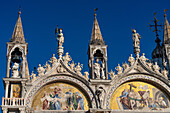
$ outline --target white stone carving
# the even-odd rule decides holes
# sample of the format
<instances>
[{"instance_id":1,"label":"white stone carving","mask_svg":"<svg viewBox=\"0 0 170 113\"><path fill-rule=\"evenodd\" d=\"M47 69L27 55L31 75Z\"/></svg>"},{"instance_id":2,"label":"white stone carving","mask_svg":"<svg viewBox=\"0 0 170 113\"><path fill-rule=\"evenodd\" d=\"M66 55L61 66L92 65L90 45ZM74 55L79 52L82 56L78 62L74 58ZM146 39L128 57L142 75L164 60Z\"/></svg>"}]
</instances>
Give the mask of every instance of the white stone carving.
<instances>
[{"instance_id":1,"label":"white stone carving","mask_svg":"<svg viewBox=\"0 0 170 113\"><path fill-rule=\"evenodd\" d=\"M123 70L123 69L118 63L118 65L115 69L117 70L117 74L119 75L122 74Z\"/></svg>"},{"instance_id":2,"label":"white stone carving","mask_svg":"<svg viewBox=\"0 0 170 113\"><path fill-rule=\"evenodd\" d=\"M48 65L47 61L45 66L46 68L46 73L51 70L51 67L49 63Z\"/></svg>"},{"instance_id":3,"label":"white stone carving","mask_svg":"<svg viewBox=\"0 0 170 113\"><path fill-rule=\"evenodd\" d=\"M128 60L128 61L132 67L133 63L134 65L135 60L133 56L132 57L132 53Z\"/></svg>"},{"instance_id":4,"label":"white stone carving","mask_svg":"<svg viewBox=\"0 0 170 113\"><path fill-rule=\"evenodd\" d=\"M82 75L81 73L82 67L83 69L83 64L80 65L79 61L77 65L75 68L75 70L78 75Z\"/></svg>"},{"instance_id":5,"label":"white stone carving","mask_svg":"<svg viewBox=\"0 0 170 113\"><path fill-rule=\"evenodd\" d=\"M140 58L141 61L143 61L143 63L146 63L147 60L150 60L145 57L145 53L144 52Z\"/></svg>"},{"instance_id":6,"label":"white stone carving","mask_svg":"<svg viewBox=\"0 0 170 113\"><path fill-rule=\"evenodd\" d=\"M19 70L19 64L15 62L13 65L12 70L12 77L15 78L19 78L19 73L18 68Z\"/></svg>"},{"instance_id":7,"label":"white stone carving","mask_svg":"<svg viewBox=\"0 0 170 113\"><path fill-rule=\"evenodd\" d=\"M57 72L59 73L63 73L67 72L65 68L60 64L57 68Z\"/></svg>"},{"instance_id":8,"label":"white stone carving","mask_svg":"<svg viewBox=\"0 0 170 113\"><path fill-rule=\"evenodd\" d=\"M115 70L113 73L112 69L109 74L109 75L112 81L114 79L116 75L115 74Z\"/></svg>"},{"instance_id":9,"label":"white stone carving","mask_svg":"<svg viewBox=\"0 0 170 113\"><path fill-rule=\"evenodd\" d=\"M32 73L34 72L32 70L31 76L31 80L32 82L36 80L36 74Z\"/></svg>"},{"instance_id":10,"label":"white stone carving","mask_svg":"<svg viewBox=\"0 0 170 113\"><path fill-rule=\"evenodd\" d=\"M40 63L38 69L37 67L38 76L40 76L44 75L45 70L41 65Z\"/></svg>"},{"instance_id":11,"label":"white stone carving","mask_svg":"<svg viewBox=\"0 0 170 113\"><path fill-rule=\"evenodd\" d=\"M69 63L72 59L69 54L68 51L65 56L63 56L64 63L67 64L68 64L68 61Z\"/></svg>"},{"instance_id":12,"label":"white stone carving","mask_svg":"<svg viewBox=\"0 0 170 113\"><path fill-rule=\"evenodd\" d=\"M161 71L162 75L166 78L168 78L168 71L165 69Z\"/></svg>"},{"instance_id":13,"label":"white stone carving","mask_svg":"<svg viewBox=\"0 0 170 113\"><path fill-rule=\"evenodd\" d=\"M57 57L56 59L55 54L53 54L53 58L52 56L51 61L49 61L52 65L53 68L55 66L57 62Z\"/></svg>"},{"instance_id":14,"label":"white stone carving","mask_svg":"<svg viewBox=\"0 0 170 113\"><path fill-rule=\"evenodd\" d=\"M159 69L160 71L160 67L156 64L158 63L156 61L154 66L153 64L153 68L156 73L160 74Z\"/></svg>"},{"instance_id":15,"label":"white stone carving","mask_svg":"<svg viewBox=\"0 0 170 113\"><path fill-rule=\"evenodd\" d=\"M103 108L103 104L105 95L105 89L104 91L103 87L99 87L96 91L96 94L99 105L99 108L102 109Z\"/></svg>"},{"instance_id":16,"label":"white stone carving","mask_svg":"<svg viewBox=\"0 0 170 113\"><path fill-rule=\"evenodd\" d=\"M88 75L89 77L89 73L86 71L85 73L84 71L84 76L86 79L87 81L89 79Z\"/></svg>"},{"instance_id":17,"label":"white stone carving","mask_svg":"<svg viewBox=\"0 0 170 113\"><path fill-rule=\"evenodd\" d=\"M68 65L70 65L70 69L74 71L75 66L76 64L74 62L73 60L71 64Z\"/></svg>"},{"instance_id":18,"label":"white stone carving","mask_svg":"<svg viewBox=\"0 0 170 113\"><path fill-rule=\"evenodd\" d=\"M135 29L132 30L133 36L132 40L133 39L134 52L137 58L139 58L140 48L140 41L141 37L138 32L137 34Z\"/></svg>"},{"instance_id":19,"label":"white stone carving","mask_svg":"<svg viewBox=\"0 0 170 113\"><path fill-rule=\"evenodd\" d=\"M100 64L98 63L99 61L100 60L96 58L96 63L94 63L94 73L96 77L96 79L100 79Z\"/></svg>"},{"instance_id":20,"label":"white stone carving","mask_svg":"<svg viewBox=\"0 0 170 113\"><path fill-rule=\"evenodd\" d=\"M129 64L127 64L126 62L123 64L122 65L124 69L124 72L128 70L129 68Z\"/></svg>"},{"instance_id":21,"label":"white stone carving","mask_svg":"<svg viewBox=\"0 0 170 113\"><path fill-rule=\"evenodd\" d=\"M58 45L61 46L63 45L64 41L63 32L62 34L62 29L59 29L59 33L57 38L58 42Z\"/></svg>"}]
</instances>

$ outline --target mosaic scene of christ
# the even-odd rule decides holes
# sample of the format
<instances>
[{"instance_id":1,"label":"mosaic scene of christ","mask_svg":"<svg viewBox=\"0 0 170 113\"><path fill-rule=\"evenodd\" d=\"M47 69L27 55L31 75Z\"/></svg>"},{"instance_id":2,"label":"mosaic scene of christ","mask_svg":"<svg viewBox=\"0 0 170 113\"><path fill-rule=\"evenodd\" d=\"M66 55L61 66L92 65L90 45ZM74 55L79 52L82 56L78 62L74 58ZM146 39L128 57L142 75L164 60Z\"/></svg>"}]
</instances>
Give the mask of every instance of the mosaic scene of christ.
<instances>
[{"instance_id":1,"label":"mosaic scene of christ","mask_svg":"<svg viewBox=\"0 0 170 113\"><path fill-rule=\"evenodd\" d=\"M113 109L130 110L159 110L168 108L170 103L169 104L169 100L165 94L154 86L150 84L143 82L137 81L133 81L135 82L128 82L124 84L117 88L115 92L113 94L111 98L110 104L110 108Z\"/></svg>"},{"instance_id":2,"label":"mosaic scene of christ","mask_svg":"<svg viewBox=\"0 0 170 113\"><path fill-rule=\"evenodd\" d=\"M34 98L32 105L32 106L34 109L35 110L88 110L89 108L87 100L81 91L75 87L71 85L64 83L51 83L53 84L49 84L44 87L38 92Z\"/></svg>"}]
</instances>

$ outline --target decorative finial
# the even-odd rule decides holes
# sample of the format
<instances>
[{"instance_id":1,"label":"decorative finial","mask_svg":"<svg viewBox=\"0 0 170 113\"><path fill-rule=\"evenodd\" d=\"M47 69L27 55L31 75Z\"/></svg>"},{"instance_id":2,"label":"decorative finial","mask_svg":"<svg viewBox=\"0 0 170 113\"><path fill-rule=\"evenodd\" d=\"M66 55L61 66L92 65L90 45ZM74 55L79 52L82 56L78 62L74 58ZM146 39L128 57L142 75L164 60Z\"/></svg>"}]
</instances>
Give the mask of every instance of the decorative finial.
<instances>
[{"instance_id":1,"label":"decorative finial","mask_svg":"<svg viewBox=\"0 0 170 113\"><path fill-rule=\"evenodd\" d=\"M140 41L141 37L138 32L137 34L135 29L133 29L132 32L132 36L133 42L134 52L136 56L136 58L139 58L140 48Z\"/></svg>"},{"instance_id":2,"label":"decorative finial","mask_svg":"<svg viewBox=\"0 0 170 113\"><path fill-rule=\"evenodd\" d=\"M21 12L21 5L19 5L19 11L18 13L20 16Z\"/></svg>"},{"instance_id":3,"label":"decorative finial","mask_svg":"<svg viewBox=\"0 0 170 113\"><path fill-rule=\"evenodd\" d=\"M99 9L97 8L95 9L94 10L94 15L96 19L96 14L97 16L96 11Z\"/></svg>"},{"instance_id":4,"label":"decorative finial","mask_svg":"<svg viewBox=\"0 0 170 113\"><path fill-rule=\"evenodd\" d=\"M168 11L168 9L164 9L164 17L168 16L166 15L166 11Z\"/></svg>"},{"instance_id":5,"label":"decorative finial","mask_svg":"<svg viewBox=\"0 0 170 113\"><path fill-rule=\"evenodd\" d=\"M152 31L156 33L156 37L157 37L155 41L159 46L159 44L161 41L159 38L158 31L161 32L161 30L158 30L158 27L162 27L162 22L159 26L158 23L159 20L155 17L156 13L155 11L154 16L154 20L151 20L151 22L154 22L154 25L151 25L150 22L148 28L149 26L151 30L151 26L152 27L156 28Z\"/></svg>"}]
</instances>

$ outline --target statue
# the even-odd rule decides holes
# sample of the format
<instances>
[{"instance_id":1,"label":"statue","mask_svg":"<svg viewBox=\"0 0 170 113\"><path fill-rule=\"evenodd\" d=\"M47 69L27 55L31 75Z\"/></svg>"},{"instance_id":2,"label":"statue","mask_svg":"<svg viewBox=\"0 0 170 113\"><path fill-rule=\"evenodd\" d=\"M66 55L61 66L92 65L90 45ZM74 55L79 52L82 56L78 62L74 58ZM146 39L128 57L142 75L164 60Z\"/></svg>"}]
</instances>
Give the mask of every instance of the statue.
<instances>
[{"instance_id":1,"label":"statue","mask_svg":"<svg viewBox=\"0 0 170 113\"><path fill-rule=\"evenodd\" d=\"M137 58L139 58L140 48L140 41L141 37L138 33L137 34L135 29L134 28L132 31L133 35L133 39L134 53L135 53Z\"/></svg>"},{"instance_id":2,"label":"statue","mask_svg":"<svg viewBox=\"0 0 170 113\"><path fill-rule=\"evenodd\" d=\"M144 52L140 58L142 62L143 60L143 63L146 63L147 60L150 60L145 57L145 53Z\"/></svg>"},{"instance_id":3,"label":"statue","mask_svg":"<svg viewBox=\"0 0 170 113\"><path fill-rule=\"evenodd\" d=\"M105 89L104 91L103 87L99 87L96 91L96 95L98 100L99 105L99 109L100 107L102 110L103 106L104 99L105 93Z\"/></svg>"},{"instance_id":4,"label":"statue","mask_svg":"<svg viewBox=\"0 0 170 113\"><path fill-rule=\"evenodd\" d=\"M78 75L82 75L81 73L82 67L83 69L83 64L80 65L79 61L77 65L75 68L75 70Z\"/></svg>"},{"instance_id":5,"label":"statue","mask_svg":"<svg viewBox=\"0 0 170 113\"><path fill-rule=\"evenodd\" d=\"M36 80L36 74L32 73L34 72L32 70L31 77L32 82Z\"/></svg>"},{"instance_id":6,"label":"statue","mask_svg":"<svg viewBox=\"0 0 170 113\"><path fill-rule=\"evenodd\" d=\"M158 63L156 61L154 66L153 64L153 68L156 73L160 74L159 69L160 71L160 67L156 64Z\"/></svg>"},{"instance_id":7,"label":"statue","mask_svg":"<svg viewBox=\"0 0 170 113\"><path fill-rule=\"evenodd\" d=\"M105 69L104 63L103 61L101 69L101 79L105 79L106 77L105 78L105 74L104 67Z\"/></svg>"},{"instance_id":8,"label":"statue","mask_svg":"<svg viewBox=\"0 0 170 113\"><path fill-rule=\"evenodd\" d=\"M53 54L53 58L52 56L51 61L48 62L52 63L52 67L54 67L57 62L57 57L56 59L55 54Z\"/></svg>"},{"instance_id":9,"label":"statue","mask_svg":"<svg viewBox=\"0 0 170 113\"><path fill-rule=\"evenodd\" d=\"M12 77L15 78L19 78L19 73L18 68L19 70L19 64L15 62L13 65L12 70Z\"/></svg>"},{"instance_id":10,"label":"statue","mask_svg":"<svg viewBox=\"0 0 170 113\"><path fill-rule=\"evenodd\" d=\"M74 71L75 65L76 65L73 60L72 63L70 65L70 69Z\"/></svg>"},{"instance_id":11,"label":"statue","mask_svg":"<svg viewBox=\"0 0 170 113\"><path fill-rule=\"evenodd\" d=\"M96 63L94 63L94 73L96 77L96 79L100 79L100 64L98 63L99 61L100 60L96 58Z\"/></svg>"},{"instance_id":12,"label":"statue","mask_svg":"<svg viewBox=\"0 0 170 113\"><path fill-rule=\"evenodd\" d=\"M64 44L64 39L61 27L59 30L58 38L57 36L58 44L58 45L62 47L63 42Z\"/></svg>"},{"instance_id":13,"label":"statue","mask_svg":"<svg viewBox=\"0 0 170 113\"><path fill-rule=\"evenodd\" d=\"M135 60L133 56L132 57L132 53L128 60L128 61L132 67L133 63L134 65Z\"/></svg>"},{"instance_id":14,"label":"statue","mask_svg":"<svg viewBox=\"0 0 170 113\"><path fill-rule=\"evenodd\" d=\"M41 68L41 64L40 63L38 69L37 67L38 76L44 75L45 70L42 66Z\"/></svg>"},{"instance_id":15,"label":"statue","mask_svg":"<svg viewBox=\"0 0 170 113\"><path fill-rule=\"evenodd\" d=\"M168 78L168 71L165 69L160 72L162 73L164 77Z\"/></svg>"},{"instance_id":16,"label":"statue","mask_svg":"<svg viewBox=\"0 0 170 113\"><path fill-rule=\"evenodd\" d=\"M112 69L109 74L112 81L114 79L116 75L115 74L115 70L113 73Z\"/></svg>"},{"instance_id":17,"label":"statue","mask_svg":"<svg viewBox=\"0 0 170 113\"><path fill-rule=\"evenodd\" d=\"M122 65L124 69L124 72L128 70L129 68L129 64L127 64L126 62Z\"/></svg>"},{"instance_id":18,"label":"statue","mask_svg":"<svg viewBox=\"0 0 170 113\"><path fill-rule=\"evenodd\" d=\"M68 61L69 63L72 59L69 54L68 51L65 56L64 55L63 59L66 64L68 64Z\"/></svg>"},{"instance_id":19,"label":"statue","mask_svg":"<svg viewBox=\"0 0 170 113\"><path fill-rule=\"evenodd\" d=\"M152 65L153 65L149 59L149 62L147 64L150 69L152 69Z\"/></svg>"},{"instance_id":20,"label":"statue","mask_svg":"<svg viewBox=\"0 0 170 113\"><path fill-rule=\"evenodd\" d=\"M47 73L50 69L51 71L51 67L49 63L48 65L47 61L45 67L46 67L46 71Z\"/></svg>"},{"instance_id":21,"label":"statue","mask_svg":"<svg viewBox=\"0 0 170 113\"><path fill-rule=\"evenodd\" d=\"M123 69L118 63L118 65L115 69L117 70L117 74L119 75L122 74L123 70Z\"/></svg>"},{"instance_id":22,"label":"statue","mask_svg":"<svg viewBox=\"0 0 170 113\"><path fill-rule=\"evenodd\" d=\"M87 81L89 79L88 75L89 77L89 73L86 71L85 73L84 71L84 76L86 79Z\"/></svg>"}]
</instances>

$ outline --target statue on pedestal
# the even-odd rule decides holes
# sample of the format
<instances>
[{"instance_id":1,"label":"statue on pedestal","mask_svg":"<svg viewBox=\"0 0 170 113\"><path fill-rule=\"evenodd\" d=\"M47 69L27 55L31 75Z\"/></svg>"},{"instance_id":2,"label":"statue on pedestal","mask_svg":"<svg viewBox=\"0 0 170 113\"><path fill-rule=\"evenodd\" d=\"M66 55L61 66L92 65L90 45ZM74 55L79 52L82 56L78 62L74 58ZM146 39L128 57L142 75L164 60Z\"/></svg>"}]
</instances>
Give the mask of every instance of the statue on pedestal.
<instances>
[{"instance_id":1,"label":"statue on pedestal","mask_svg":"<svg viewBox=\"0 0 170 113\"><path fill-rule=\"evenodd\" d=\"M15 78L19 78L19 73L18 68L19 70L19 64L15 62L13 65L12 70L12 77Z\"/></svg>"},{"instance_id":2,"label":"statue on pedestal","mask_svg":"<svg viewBox=\"0 0 170 113\"><path fill-rule=\"evenodd\" d=\"M98 63L99 61L100 60L96 58L96 63L94 63L94 73L96 77L96 79L100 79L100 64Z\"/></svg>"},{"instance_id":3,"label":"statue on pedestal","mask_svg":"<svg viewBox=\"0 0 170 113\"><path fill-rule=\"evenodd\" d=\"M140 48L140 41L141 37L138 32L137 34L135 29L132 30L133 36L132 40L133 39L134 53L135 53L137 58L139 58Z\"/></svg>"}]
</instances>

